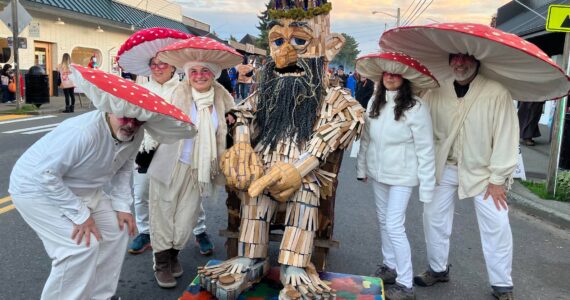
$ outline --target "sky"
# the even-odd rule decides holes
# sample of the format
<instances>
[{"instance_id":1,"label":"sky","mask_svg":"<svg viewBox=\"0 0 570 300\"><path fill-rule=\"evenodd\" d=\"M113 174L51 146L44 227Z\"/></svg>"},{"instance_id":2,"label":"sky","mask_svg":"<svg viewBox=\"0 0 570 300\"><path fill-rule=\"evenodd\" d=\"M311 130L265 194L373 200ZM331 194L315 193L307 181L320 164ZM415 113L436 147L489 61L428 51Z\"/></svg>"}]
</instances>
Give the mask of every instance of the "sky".
<instances>
[{"instance_id":1,"label":"sky","mask_svg":"<svg viewBox=\"0 0 570 300\"><path fill-rule=\"evenodd\" d=\"M332 32L345 33L354 37L359 45L360 55L379 51L378 42L380 37L385 28L389 29L396 26L396 18L382 13L395 15L399 6L401 13L401 24L412 25L419 25L437 22L468 22L490 24L491 16L496 13L497 9L510 0L366 0L328 0L332 3L331 22ZM257 15L265 9L266 0L174 0L180 4L185 15L206 23L223 39L227 39L232 35L239 40L247 33L255 36L259 35L259 30L255 27L258 23ZM372 14L373 10L381 13Z\"/></svg>"}]
</instances>

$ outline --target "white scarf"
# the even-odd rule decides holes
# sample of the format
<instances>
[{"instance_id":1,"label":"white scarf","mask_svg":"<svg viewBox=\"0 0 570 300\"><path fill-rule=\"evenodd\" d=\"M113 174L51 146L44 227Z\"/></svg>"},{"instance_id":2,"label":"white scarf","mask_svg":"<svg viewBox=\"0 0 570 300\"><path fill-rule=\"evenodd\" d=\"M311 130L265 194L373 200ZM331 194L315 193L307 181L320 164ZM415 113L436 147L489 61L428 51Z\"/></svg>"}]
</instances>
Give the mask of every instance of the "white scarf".
<instances>
[{"instance_id":1,"label":"white scarf","mask_svg":"<svg viewBox=\"0 0 570 300\"><path fill-rule=\"evenodd\" d=\"M194 139L192 159L192 172L197 175L198 183L201 195L206 196L210 195L212 190L212 179L217 173L217 152L215 131L212 119L212 115L209 108L213 106L214 102L214 89L213 87L208 91L203 93L199 92L192 88L192 96L197 108L199 118L198 133Z\"/></svg>"}]
</instances>

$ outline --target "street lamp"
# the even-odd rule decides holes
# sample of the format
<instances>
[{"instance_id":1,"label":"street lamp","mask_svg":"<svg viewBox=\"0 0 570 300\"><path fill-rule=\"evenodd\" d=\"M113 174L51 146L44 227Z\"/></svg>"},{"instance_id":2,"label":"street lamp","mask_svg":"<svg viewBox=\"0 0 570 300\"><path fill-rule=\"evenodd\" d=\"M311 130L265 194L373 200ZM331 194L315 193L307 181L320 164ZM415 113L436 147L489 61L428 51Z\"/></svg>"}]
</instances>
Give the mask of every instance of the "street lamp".
<instances>
[{"instance_id":1,"label":"street lamp","mask_svg":"<svg viewBox=\"0 0 570 300\"><path fill-rule=\"evenodd\" d=\"M400 8L397 8L397 14L395 15L388 13L380 11L372 11L372 14L383 14L391 17L396 18L396 24L398 28L400 25Z\"/></svg>"}]
</instances>

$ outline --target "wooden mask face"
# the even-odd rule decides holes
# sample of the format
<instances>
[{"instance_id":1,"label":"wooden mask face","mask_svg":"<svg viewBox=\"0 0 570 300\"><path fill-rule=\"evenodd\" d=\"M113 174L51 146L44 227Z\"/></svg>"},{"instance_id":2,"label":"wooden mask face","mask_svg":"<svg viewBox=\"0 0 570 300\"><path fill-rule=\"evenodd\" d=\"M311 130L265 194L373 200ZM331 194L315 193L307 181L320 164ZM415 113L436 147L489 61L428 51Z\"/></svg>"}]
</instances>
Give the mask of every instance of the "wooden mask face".
<instances>
[{"instance_id":1,"label":"wooden mask face","mask_svg":"<svg viewBox=\"0 0 570 300\"><path fill-rule=\"evenodd\" d=\"M344 43L344 38L340 34L330 33L329 15L320 15L309 19L298 20L288 19L279 19L270 23L271 28L268 34L270 49L270 54L276 64L276 68L281 69L293 66L297 63L297 58L310 58L325 57L326 61L332 60L342 47Z\"/></svg>"}]
</instances>

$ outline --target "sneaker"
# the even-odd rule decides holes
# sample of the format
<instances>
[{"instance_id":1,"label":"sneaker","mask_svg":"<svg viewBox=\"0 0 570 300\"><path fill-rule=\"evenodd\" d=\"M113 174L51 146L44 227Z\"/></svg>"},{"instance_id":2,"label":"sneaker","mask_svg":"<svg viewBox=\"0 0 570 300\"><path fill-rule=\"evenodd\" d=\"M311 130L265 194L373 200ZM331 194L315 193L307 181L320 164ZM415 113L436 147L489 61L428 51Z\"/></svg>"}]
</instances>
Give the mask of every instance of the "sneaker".
<instances>
[{"instance_id":1,"label":"sneaker","mask_svg":"<svg viewBox=\"0 0 570 300\"><path fill-rule=\"evenodd\" d=\"M200 252L203 255L207 256L212 254L213 252L214 246L210 240L209 237L206 232L204 232L200 234L195 236L195 240L197 245L199 246Z\"/></svg>"},{"instance_id":2,"label":"sneaker","mask_svg":"<svg viewBox=\"0 0 570 300\"><path fill-rule=\"evenodd\" d=\"M446 270L442 272L436 272L431 269L428 265L428 269L424 272L414 277L414 283L419 286L425 287L434 285L435 283L442 282L448 282L449 280L449 269L451 265L448 265Z\"/></svg>"},{"instance_id":3,"label":"sneaker","mask_svg":"<svg viewBox=\"0 0 570 300\"><path fill-rule=\"evenodd\" d=\"M150 240L150 235L148 234L141 233L133 240L129 247L128 252L132 254L140 254L144 252L145 250L150 249L152 248Z\"/></svg>"},{"instance_id":4,"label":"sneaker","mask_svg":"<svg viewBox=\"0 0 570 300\"><path fill-rule=\"evenodd\" d=\"M493 286L493 292L492 294L496 299L501 300L514 300L514 296L513 294L512 287L497 287Z\"/></svg>"},{"instance_id":5,"label":"sneaker","mask_svg":"<svg viewBox=\"0 0 570 300\"><path fill-rule=\"evenodd\" d=\"M408 288L398 283L395 284L395 285L388 288L385 292L385 296L387 300L412 300L416 299L415 294L413 287L412 288Z\"/></svg>"},{"instance_id":6,"label":"sneaker","mask_svg":"<svg viewBox=\"0 0 570 300\"><path fill-rule=\"evenodd\" d=\"M394 284L396 281L397 274L395 269L390 268L384 264L379 264L378 266L379 268L375 271L374 276L382 279L384 284Z\"/></svg>"}]
</instances>

